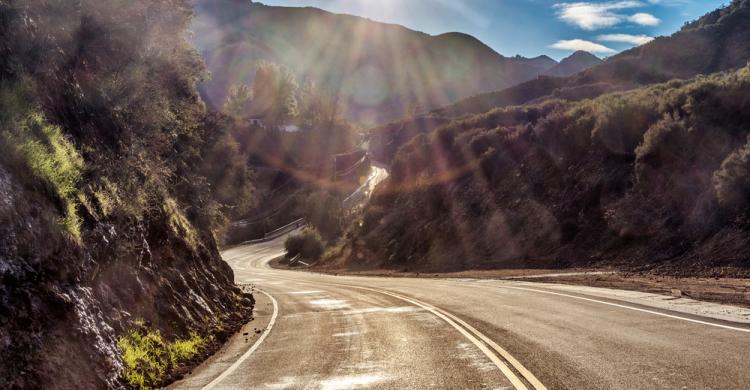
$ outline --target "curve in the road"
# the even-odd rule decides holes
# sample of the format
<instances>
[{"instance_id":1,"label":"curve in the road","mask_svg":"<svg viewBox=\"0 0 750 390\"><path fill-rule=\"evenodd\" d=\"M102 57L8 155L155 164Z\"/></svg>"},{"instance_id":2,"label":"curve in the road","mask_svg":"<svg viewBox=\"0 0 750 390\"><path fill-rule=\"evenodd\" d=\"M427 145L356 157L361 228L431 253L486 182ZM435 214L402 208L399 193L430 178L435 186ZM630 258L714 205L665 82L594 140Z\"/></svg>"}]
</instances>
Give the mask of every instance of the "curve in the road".
<instances>
[{"instance_id":1,"label":"curve in the road","mask_svg":"<svg viewBox=\"0 0 750 390\"><path fill-rule=\"evenodd\" d=\"M332 283L321 283L326 285L359 289L374 292L385 295L407 302L424 309L441 319L461 333L463 336L483 352L503 374L517 390L529 390L526 385L510 367L487 347L488 346L493 349L519 373L534 390L547 390L546 386L514 357L508 352L491 339L476 329L459 318L444 310L411 297L408 297L385 290L348 284Z\"/></svg>"},{"instance_id":2,"label":"curve in the road","mask_svg":"<svg viewBox=\"0 0 750 390\"><path fill-rule=\"evenodd\" d=\"M209 390L213 388L231 374L248 358L252 355L263 342L272 329L276 321L279 311L279 307L277 301L273 296L262 290L256 288L255 290L267 296L272 301L273 307L273 313L268 326L264 329L263 333L250 349L245 352L241 357L211 382L202 388L202 390Z\"/></svg>"}]
</instances>

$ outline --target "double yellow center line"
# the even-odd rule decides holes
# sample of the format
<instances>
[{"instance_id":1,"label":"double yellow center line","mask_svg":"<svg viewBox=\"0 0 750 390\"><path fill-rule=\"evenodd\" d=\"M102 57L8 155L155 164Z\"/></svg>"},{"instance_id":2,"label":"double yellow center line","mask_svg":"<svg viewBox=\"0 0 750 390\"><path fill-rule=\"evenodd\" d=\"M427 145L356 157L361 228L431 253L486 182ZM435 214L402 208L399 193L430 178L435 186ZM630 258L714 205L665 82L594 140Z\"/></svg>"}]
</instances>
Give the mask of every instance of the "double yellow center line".
<instances>
[{"instance_id":1,"label":"double yellow center line","mask_svg":"<svg viewBox=\"0 0 750 390\"><path fill-rule=\"evenodd\" d=\"M527 369L515 358L508 352L488 337L461 319L441 309L413 298L383 290L366 287L350 285L339 285L353 288L362 289L390 296L404 301L425 309L440 318L460 332L464 337L470 341L482 351L501 371L516 389L521 390L528 390L530 385L531 389L539 390L546 390L547 388Z\"/></svg>"}]
</instances>

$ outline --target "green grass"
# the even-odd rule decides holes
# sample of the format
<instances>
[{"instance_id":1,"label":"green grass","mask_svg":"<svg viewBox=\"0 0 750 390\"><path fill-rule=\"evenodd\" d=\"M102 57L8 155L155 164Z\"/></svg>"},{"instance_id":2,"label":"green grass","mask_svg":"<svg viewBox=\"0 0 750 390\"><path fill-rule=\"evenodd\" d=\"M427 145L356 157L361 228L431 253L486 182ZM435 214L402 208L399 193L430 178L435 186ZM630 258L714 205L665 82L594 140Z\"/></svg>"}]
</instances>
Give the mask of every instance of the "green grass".
<instances>
[{"instance_id":1,"label":"green grass","mask_svg":"<svg viewBox=\"0 0 750 390\"><path fill-rule=\"evenodd\" d=\"M201 336L196 333L191 333L188 339L180 339L170 342L164 339L158 330L132 330L119 338L117 343L122 352L124 369L121 375L124 380L132 389L148 389L153 388L159 384L170 370L178 366L180 362L187 360L200 352L210 339Z\"/></svg>"},{"instance_id":2,"label":"green grass","mask_svg":"<svg viewBox=\"0 0 750 390\"><path fill-rule=\"evenodd\" d=\"M80 226L81 222L77 212L80 203L78 185L81 180L84 165L84 161L75 147L63 133L61 129L46 122L42 115L35 113L31 113L12 131L7 131L2 134L5 141L14 147L34 176L45 184L61 201L63 208L63 215L59 220L59 226L77 239L80 239Z\"/></svg>"},{"instance_id":3,"label":"green grass","mask_svg":"<svg viewBox=\"0 0 750 390\"><path fill-rule=\"evenodd\" d=\"M177 202L171 198L166 198L163 204L164 210L169 219L169 225L174 234L184 239L191 249L196 250L199 245L199 238L196 230L181 210Z\"/></svg>"}]
</instances>

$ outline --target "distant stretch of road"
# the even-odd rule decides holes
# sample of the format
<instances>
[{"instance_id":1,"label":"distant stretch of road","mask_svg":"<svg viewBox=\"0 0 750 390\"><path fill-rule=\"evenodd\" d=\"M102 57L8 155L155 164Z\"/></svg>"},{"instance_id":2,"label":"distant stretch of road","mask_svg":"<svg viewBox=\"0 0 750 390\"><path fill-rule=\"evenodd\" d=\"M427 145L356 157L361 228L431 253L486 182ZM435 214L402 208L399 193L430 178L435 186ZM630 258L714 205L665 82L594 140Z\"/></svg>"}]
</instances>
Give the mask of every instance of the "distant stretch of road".
<instances>
[{"instance_id":1,"label":"distant stretch of road","mask_svg":"<svg viewBox=\"0 0 750 390\"><path fill-rule=\"evenodd\" d=\"M750 327L745 324L722 321L609 299L574 293L563 293L541 284L494 280L462 280L333 276L268 268L269 261L283 253L283 237L264 243L237 247L222 253L234 270L237 283L253 283L274 301L270 327L256 343L241 346L246 352L229 367L223 366L211 379L181 381L177 388L256 389L514 389L750 389Z\"/></svg>"}]
</instances>

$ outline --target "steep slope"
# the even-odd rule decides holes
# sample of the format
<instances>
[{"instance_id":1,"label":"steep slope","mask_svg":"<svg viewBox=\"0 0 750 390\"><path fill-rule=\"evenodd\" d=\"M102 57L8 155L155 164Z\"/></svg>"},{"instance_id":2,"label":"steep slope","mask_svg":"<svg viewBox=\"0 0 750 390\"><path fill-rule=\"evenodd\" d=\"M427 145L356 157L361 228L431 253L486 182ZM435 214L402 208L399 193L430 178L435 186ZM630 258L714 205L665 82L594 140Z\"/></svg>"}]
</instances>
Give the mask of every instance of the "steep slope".
<instances>
[{"instance_id":1,"label":"steep slope","mask_svg":"<svg viewBox=\"0 0 750 390\"><path fill-rule=\"evenodd\" d=\"M369 267L416 271L448 271L465 269L613 265L629 270L651 270L673 275L700 275L707 276L750 275L750 168L750 66L735 72L701 77L690 81L673 81L580 102L550 100L540 104L502 108L451 122L428 135L419 135L399 150L391 166L389 181L377 188L361 221L355 221L338 256L354 269Z\"/></svg>"},{"instance_id":2,"label":"steep slope","mask_svg":"<svg viewBox=\"0 0 750 390\"><path fill-rule=\"evenodd\" d=\"M27 0L0 3L0 279L0 389L39 389L152 388L164 383L198 355L207 353L251 316L253 299L234 286L232 270L219 256L214 235L225 208L237 206L222 199L242 199L247 182L220 119L207 113L195 87L205 74L199 58L184 37L191 11L186 1L136 0L116 3L86 0L75 3ZM221 156L220 168L206 165Z\"/></svg>"},{"instance_id":3,"label":"steep slope","mask_svg":"<svg viewBox=\"0 0 750 390\"><path fill-rule=\"evenodd\" d=\"M565 77L570 76L588 69L600 64L604 61L590 53L583 51L577 51L560 61L561 62L544 72L544 75L556 77Z\"/></svg>"},{"instance_id":4,"label":"steep slope","mask_svg":"<svg viewBox=\"0 0 750 390\"><path fill-rule=\"evenodd\" d=\"M204 85L204 94L212 105L220 105L232 84L252 82L254 67L261 61L271 61L291 68L299 81L310 79L327 89L338 92L348 108L348 118L361 122L380 122L400 117L411 107L420 110L433 109L472 95L508 87L533 78L555 64L550 58L531 59L503 57L475 38L462 33L450 33L434 36L410 30L400 26L374 22L364 18L329 13L315 8L274 7L240 0L196 1L197 16L194 26L196 45L207 60L213 78Z\"/></svg>"},{"instance_id":5,"label":"steep slope","mask_svg":"<svg viewBox=\"0 0 750 390\"><path fill-rule=\"evenodd\" d=\"M395 122L372 130L372 147L381 162L388 163L398 148L415 135L434 130L434 126L449 122L453 118L486 112L494 108L524 104L552 98L572 101L591 98L607 93L632 89L644 85L739 68L745 65L750 57L750 6L750 0L734 0L730 5L708 14L669 37L661 37L647 44L609 58L600 65L566 78L542 76L530 81L499 91L475 96L416 118Z\"/></svg>"}]
</instances>

